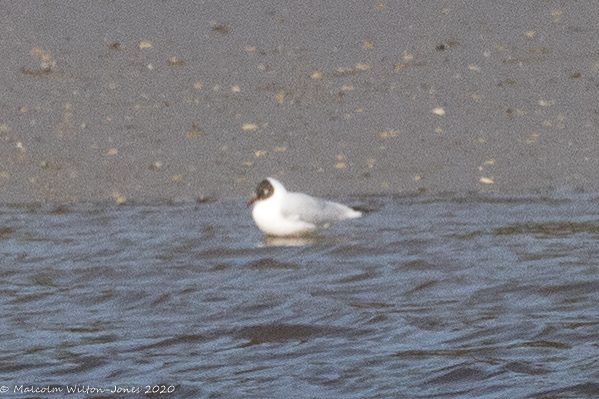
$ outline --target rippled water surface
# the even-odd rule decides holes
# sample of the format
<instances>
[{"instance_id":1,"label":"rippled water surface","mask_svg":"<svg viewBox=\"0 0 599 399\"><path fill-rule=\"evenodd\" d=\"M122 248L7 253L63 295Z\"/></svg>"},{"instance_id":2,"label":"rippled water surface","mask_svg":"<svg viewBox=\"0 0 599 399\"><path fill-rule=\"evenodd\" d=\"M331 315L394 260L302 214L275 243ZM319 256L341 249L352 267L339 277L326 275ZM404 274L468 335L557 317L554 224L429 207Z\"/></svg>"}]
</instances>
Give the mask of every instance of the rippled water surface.
<instances>
[{"instance_id":1,"label":"rippled water surface","mask_svg":"<svg viewBox=\"0 0 599 399\"><path fill-rule=\"evenodd\" d=\"M69 388L90 389L68 397L116 397L98 393L100 389L141 389L140 393L124 393L119 397L142 397L147 388L164 386L174 392L153 396L179 398L504 398L508 397L559 398L597 397L599 390L599 229L598 196L591 193L546 196L481 196L359 197L345 201L369 211L362 218L333 228L320 237L304 241L265 241L252 223L243 202L152 205L5 206L0 208L1 325L0 382L8 391L3 397L60 397ZM62 394L41 391L62 388ZM39 393L24 394L28 386Z\"/></svg>"}]
</instances>

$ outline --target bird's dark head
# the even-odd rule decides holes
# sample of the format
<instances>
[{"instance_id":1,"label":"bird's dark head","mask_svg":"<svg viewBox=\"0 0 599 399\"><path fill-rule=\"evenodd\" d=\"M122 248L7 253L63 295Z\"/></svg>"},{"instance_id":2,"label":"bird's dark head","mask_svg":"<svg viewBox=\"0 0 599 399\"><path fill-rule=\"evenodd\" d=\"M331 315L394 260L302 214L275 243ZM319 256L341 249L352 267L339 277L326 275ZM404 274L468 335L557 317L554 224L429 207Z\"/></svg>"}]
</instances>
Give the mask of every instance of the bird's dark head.
<instances>
[{"instance_id":1,"label":"bird's dark head","mask_svg":"<svg viewBox=\"0 0 599 399\"><path fill-rule=\"evenodd\" d=\"M270 197L274 194L274 187L268 179L265 179L257 185L256 191L253 197L249 201L247 205L249 207L257 201L264 200Z\"/></svg>"}]
</instances>

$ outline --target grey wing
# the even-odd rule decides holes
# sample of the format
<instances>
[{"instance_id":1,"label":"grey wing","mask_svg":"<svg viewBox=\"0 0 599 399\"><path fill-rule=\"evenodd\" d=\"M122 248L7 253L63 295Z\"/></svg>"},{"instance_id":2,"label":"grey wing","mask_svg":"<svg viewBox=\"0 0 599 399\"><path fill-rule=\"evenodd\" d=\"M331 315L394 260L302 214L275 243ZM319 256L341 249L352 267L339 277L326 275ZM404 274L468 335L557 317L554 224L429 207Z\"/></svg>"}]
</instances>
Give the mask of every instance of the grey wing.
<instances>
[{"instance_id":1,"label":"grey wing","mask_svg":"<svg viewBox=\"0 0 599 399\"><path fill-rule=\"evenodd\" d=\"M311 197L305 194L299 193L288 193L286 200L281 209L284 216L310 223L320 225L332 222L344 220L348 218L348 213L352 212L351 208L344 205Z\"/></svg>"}]
</instances>

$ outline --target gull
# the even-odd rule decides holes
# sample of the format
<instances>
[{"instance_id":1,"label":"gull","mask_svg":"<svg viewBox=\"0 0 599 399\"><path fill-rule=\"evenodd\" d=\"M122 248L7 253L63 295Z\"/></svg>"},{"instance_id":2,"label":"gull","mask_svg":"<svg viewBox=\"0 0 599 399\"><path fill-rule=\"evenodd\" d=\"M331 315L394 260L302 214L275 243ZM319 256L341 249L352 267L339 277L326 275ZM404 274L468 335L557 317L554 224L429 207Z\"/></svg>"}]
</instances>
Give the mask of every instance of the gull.
<instances>
[{"instance_id":1,"label":"gull","mask_svg":"<svg viewBox=\"0 0 599 399\"><path fill-rule=\"evenodd\" d=\"M280 182L270 176L258 184L255 194L248 203L248 207L253 206L252 217L259 230L270 236L286 237L307 235L323 228L327 228L331 223L360 217L362 213L344 205L312 197L304 193L288 192Z\"/></svg>"}]
</instances>

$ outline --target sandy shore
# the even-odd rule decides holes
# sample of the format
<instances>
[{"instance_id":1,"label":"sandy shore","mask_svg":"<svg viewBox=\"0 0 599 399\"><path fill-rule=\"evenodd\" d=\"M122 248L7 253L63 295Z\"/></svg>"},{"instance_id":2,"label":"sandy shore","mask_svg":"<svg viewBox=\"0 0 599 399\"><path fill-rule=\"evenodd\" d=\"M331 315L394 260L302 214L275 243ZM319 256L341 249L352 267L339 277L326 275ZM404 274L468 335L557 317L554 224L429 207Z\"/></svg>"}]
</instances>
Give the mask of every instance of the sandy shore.
<instances>
[{"instance_id":1,"label":"sandy shore","mask_svg":"<svg viewBox=\"0 0 599 399\"><path fill-rule=\"evenodd\" d=\"M462 191L527 192L539 190L596 191L599 165L599 106L596 4L589 0L569 4L550 1L504 1L472 9L468 3L428 1L410 4L334 1L318 7L274 1L189 3L185 2L24 1L8 0L0 4L2 66L0 78L0 203L162 199L192 201L198 198L246 198L264 176L276 176L290 188L325 196L379 193Z\"/></svg>"}]
</instances>

